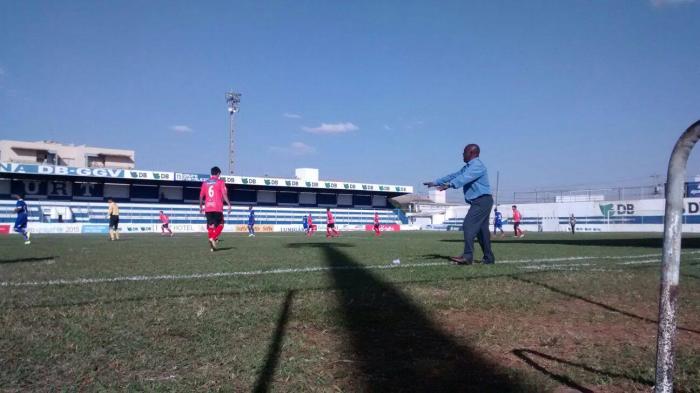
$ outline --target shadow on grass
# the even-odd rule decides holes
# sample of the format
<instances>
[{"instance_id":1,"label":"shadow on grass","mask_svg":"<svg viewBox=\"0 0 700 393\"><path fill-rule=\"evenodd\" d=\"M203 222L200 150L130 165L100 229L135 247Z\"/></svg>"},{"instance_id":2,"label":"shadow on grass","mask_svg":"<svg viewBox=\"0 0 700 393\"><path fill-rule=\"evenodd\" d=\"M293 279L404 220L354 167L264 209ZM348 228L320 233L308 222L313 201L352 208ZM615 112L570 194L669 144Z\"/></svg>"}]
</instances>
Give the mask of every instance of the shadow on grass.
<instances>
[{"instance_id":1,"label":"shadow on grass","mask_svg":"<svg viewBox=\"0 0 700 393\"><path fill-rule=\"evenodd\" d=\"M350 243L339 242L335 242L332 240L324 242L315 242L295 243L291 243L286 246L289 248L325 248L331 246L338 248L346 248L355 247L355 245Z\"/></svg>"},{"instance_id":2,"label":"shadow on grass","mask_svg":"<svg viewBox=\"0 0 700 393\"><path fill-rule=\"evenodd\" d=\"M232 289L234 290L200 291L178 291L177 293L152 295L127 296L120 298L113 298L107 299L93 298L89 300L54 303L20 304L13 304L6 308L0 303L0 310L14 310L40 308L58 309L59 308L80 307L99 304L104 305L155 300L180 299L189 297L200 298L213 296L224 297L246 296L251 290ZM501 278L526 277L535 276L553 272L545 270L525 272L515 274L511 272L479 275L478 276L444 277L440 281L448 282L457 281L466 282ZM303 288L296 288L295 291L322 292L334 288L330 286L311 286ZM408 285L434 282L435 278L423 278L425 279L402 280L398 285ZM638 266L628 266L624 270L635 271L658 269L658 265L642 265ZM255 293L268 294L287 292L287 288L256 289ZM354 269L350 266L339 266L338 270L347 272ZM479 265L467 267L452 267L459 269L480 269ZM690 266L699 265L700 261L683 263ZM428 254L435 255L434 259L449 258L438 254ZM318 247L326 246L326 243L319 243ZM291 248L299 247L299 243L291 246ZM345 245L340 247L353 247ZM315 244L310 247L317 247Z\"/></svg>"},{"instance_id":3,"label":"shadow on grass","mask_svg":"<svg viewBox=\"0 0 700 393\"><path fill-rule=\"evenodd\" d=\"M520 239L512 239L508 240L504 239L492 238L490 242L500 244L526 244L561 245L587 246L602 247L625 247L656 248L661 249L663 244L663 238L657 238L596 238L548 239L528 238L527 237ZM695 237L691 238L682 238L682 248L691 249L696 249L700 248L700 237ZM442 239L441 242L458 243L463 243L463 239Z\"/></svg>"},{"instance_id":4,"label":"shadow on grass","mask_svg":"<svg viewBox=\"0 0 700 393\"><path fill-rule=\"evenodd\" d=\"M32 257L12 259L0 259L0 264L22 263L25 262L29 263L32 262L43 262L54 261L60 257L56 256L48 256L46 257Z\"/></svg>"},{"instance_id":5,"label":"shadow on grass","mask_svg":"<svg viewBox=\"0 0 700 393\"><path fill-rule=\"evenodd\" d=\"M530 358L526 353L535 352L530 350L522 349L517 349L512 351L513 354L522 360L527 364L538 371L542 373L553 380L570 388L574 389L579 392L586 393L594 393L593 391L582 386L577 383L568 377L563 375L556 374L548 370Z\"/></svg>"},{"instance_id":6,"label":"shadow on grass","mask_svg":"<svg viewBox=\"0 0 700 393\"><path fill-rule=\"evenodd\" d=\"M269 392L270 388L270 383L273 377L278 363L284 336L289 316L291 306L295 291L288 291L278 319L277 326L273 339L269 347L265 363L255 385L254 392L259 393Z\"/></svg>"},{"instance_id":7,"label":"shadow on grass","mask_svg":"<svg viewBox=\"0 0 700 393\"><path fill-rule=\"evenodd\" d=\"M421 255L421 258L436 260L444 260L449 263L450 261L451 263L450 256L446 255L436 254L424 254L426 255Z\"/></svg>"},{"instance_id":8,"label":"shadow on grass","mask_svg":"<svg viewBox=\"0 0 700 393\"><path fill-rule=\"evenodd\" d=\"M600 376L604 376L612 378L625 379L632 381L639 384L650 386L654 386L654 381L624 374L614 373L603 370L597 369L587 365L566 360L542 353L538 351L527 349L516 349L511 352L530 366L541 372L554 380L563 384L571 388L576 389L582 392L593 392L579 385L568 377L554 373L548 370L542 365L536 362L534 358L540 358L573 367L579 368L586 371Z\"/></svg>"},{"instance_id":9,"label":"shadow on grass","mask_svg":"<svg viewBox=\"0 0 700 393\"><path fill-rule=\"evenodd\" d=\"M340 309L341 324L349 335L349 348L357 358L357 370L360 374L358 383L365 385L357 390L386 392L401 391L450 392L464 391L487 392L525 392L533 390L518 380L518 375L512 370L505 369L483 357L474 349L459 343L448 336L407 297L391 285L383 281L362 267L334 244L325 244L321 246L328 266L338 268L327 271L334 283Z\"/></svg>"},{"instance_id":10,"label":"shadow on grass","mask_svg":"<svg viewBox=\"0 0 700 393\"><path fill-rule=\"evenodd\" d=\"M634 314L630 312L613 307L604 303L593 300L574 293L568 292L550 285L518 276L514 274L511 278L518 281L533 285L540 286L553 292L586 302L587 303L600 307L608 311L612 312L648 323L658 324L657 320L648 318ZM693 333L700 334L699 330L690 329L679 326L676 329Z\"/></svg>"}]
</instances>

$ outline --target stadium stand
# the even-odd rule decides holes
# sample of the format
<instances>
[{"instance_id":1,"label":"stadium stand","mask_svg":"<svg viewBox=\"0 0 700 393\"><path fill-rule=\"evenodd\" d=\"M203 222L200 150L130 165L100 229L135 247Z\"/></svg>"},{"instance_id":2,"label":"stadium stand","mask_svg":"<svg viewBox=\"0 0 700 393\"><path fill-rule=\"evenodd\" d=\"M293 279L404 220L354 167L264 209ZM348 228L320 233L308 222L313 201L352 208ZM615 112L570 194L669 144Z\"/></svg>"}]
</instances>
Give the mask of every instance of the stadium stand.
<instances>
[{"instance_id":1,"label":"stadium stand","mask_svg":"<svg viewBox=\"0 0 700 393\"><path fill-rule=\"evenodd\" d=\"M35 200L28 200L30 222L53 223L76 223L107 224L107 203L56 202ZM199 205L148 204L132 203L121 203L120 208L120 223L151 224L159 224L159 211L163 210L169 217L172 224L205 224L205 218L199 211ZM301 224L303 216L312 214L315 224L326 224L325 208L256 207L255 207L256 224L297 225ZM389 209L339 209L332 209L338 225L365 225L373 223L375 210L378 213L382 224L402 224L399 212ZM16 215L13 211L15 204L13 200L1 200L0 205L0 223L10 223L14 222ZM248 217L248 206L234 206L231 214L226 216L226 222L232 224L246 224Z\"/></svg>"}]
</instances>

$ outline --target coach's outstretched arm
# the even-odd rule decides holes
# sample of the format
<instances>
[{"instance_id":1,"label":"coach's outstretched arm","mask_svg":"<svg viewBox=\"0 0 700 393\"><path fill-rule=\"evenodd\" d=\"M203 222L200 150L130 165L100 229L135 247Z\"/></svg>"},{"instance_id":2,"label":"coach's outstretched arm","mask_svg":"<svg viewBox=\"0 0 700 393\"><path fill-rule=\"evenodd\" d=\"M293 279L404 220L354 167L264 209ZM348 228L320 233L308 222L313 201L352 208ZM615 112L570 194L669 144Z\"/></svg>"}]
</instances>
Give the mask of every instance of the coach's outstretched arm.
<instances>
[{"instance_id":1,"label":"coach's outstretched arm","mask_svg":"<svg viewBox=\"0 0 700 393\"><path fill-rule=\"evenodd\" d=\"M457 172L456 176L446 182L449 189L450 188L459 188L471 183L486 174L486 169L484 165L479 162L477 162L471 165L466 165L458 172Z\"/></svg>"}]
</instances>

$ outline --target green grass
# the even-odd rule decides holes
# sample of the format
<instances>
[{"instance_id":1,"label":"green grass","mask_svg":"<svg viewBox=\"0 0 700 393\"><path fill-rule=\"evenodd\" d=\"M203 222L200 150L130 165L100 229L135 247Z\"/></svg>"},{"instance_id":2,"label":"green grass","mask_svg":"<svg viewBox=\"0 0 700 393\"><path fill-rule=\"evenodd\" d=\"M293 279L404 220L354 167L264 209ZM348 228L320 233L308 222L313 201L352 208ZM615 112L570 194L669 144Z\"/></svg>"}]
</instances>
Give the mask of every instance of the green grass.
<instances>
[{"instance_id":1,"label":"green grass","mask_svg":"<svg viewBox=\"0 0 700 393\"><path fill-rule=\"evenodd\" d=\"M124 235L120 242L109 242L104 236L50 235L33 237L31 246L24 246L18 236L0 237L0 391L360 391L560 391L561 387L615 392L648 391L653 384L661 238L650 234L528 234L522 239L495 239L496 265L450 266L444 258L461 253L461 233L404 233L374 238L364 233L346 233L340 239L306 238L301 234L261 234L254 238L225 234L219 252L210 252L203 234L177 234L173 239L152 235ZM684 239L676 371L677 391L700 392L700 237ZM112 282L84 282L88 279L116 279Z\"/></svg>"}]
</instances>

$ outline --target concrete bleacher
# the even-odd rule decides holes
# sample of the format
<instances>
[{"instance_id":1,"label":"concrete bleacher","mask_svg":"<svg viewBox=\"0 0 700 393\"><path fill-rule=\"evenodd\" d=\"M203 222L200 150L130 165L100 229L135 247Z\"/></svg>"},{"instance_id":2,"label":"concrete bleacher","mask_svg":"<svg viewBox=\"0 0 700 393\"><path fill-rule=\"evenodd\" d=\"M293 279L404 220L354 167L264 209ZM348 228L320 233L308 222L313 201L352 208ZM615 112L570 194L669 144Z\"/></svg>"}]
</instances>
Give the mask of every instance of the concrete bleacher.
<instances>
[{"instance_id":1,"label":"concrete bleacher","mask_svg":"<svg viewBox=\"0 0 700 393\"><path fill-rule=\"evenodd\" d=\"M104 224L108 223L107 212L107 203L79 202L63 202L39 200L27 200L30 222L55 223L59 222L68 223ZM147 204L131 203L120 203L120 223L155 224L159 223L159 211L163 210L169 217L172 224L205 224L205 217L200 213L198 205ZM254 207L257 224L297 225L302 223L303 216L311 214L315 224L326 224L326 212L324 208L263 207ZM338 225L365 225L374 223L374 213L378 212L381 224L401 224L402 220L399 212L391 209L365 209L357 208L351 209L331 208ZM17 215L13 211L16 201L10 200L0 200L0 223L13 223ZM226 216L226 222L232 224L248 224L248 206L233 206L231 214Z\"/></svg>"}]
</instances>

